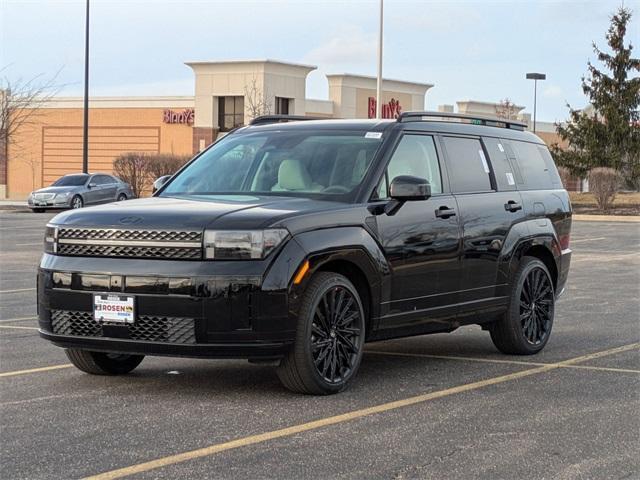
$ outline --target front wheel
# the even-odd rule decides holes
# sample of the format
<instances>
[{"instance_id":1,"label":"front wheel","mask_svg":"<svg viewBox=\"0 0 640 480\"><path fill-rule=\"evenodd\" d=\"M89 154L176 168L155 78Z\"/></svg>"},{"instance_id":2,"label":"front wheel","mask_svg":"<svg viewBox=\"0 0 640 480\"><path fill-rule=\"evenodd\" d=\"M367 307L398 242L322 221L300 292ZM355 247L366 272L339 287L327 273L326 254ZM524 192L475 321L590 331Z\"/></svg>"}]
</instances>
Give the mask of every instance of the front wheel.
<instances>
[{"instance_id":1,"label":"front wheel","mask_svg":"<svg viewBox=\"0 0 640 480\"><path fill-rule=\"evenodd\" d=\"M554 318L555 296L553 282L547 268L543 262L536 258L527 256L523 258L519 268L514 277L509 307L505 315L490 328L490 332L493 343L502 353L509 354L528 355L537 353L543 349L550 336Z\"/></svg>"},{"instance_id":2,"label":"front wheel","mask_svg":"<svg viewBox=\"0 0 640 480\"><path fill-rule=\"evenodd\" d=\"M109 353L96 352L79 349L66 349L65 353L73 365L80 370L87 373L97 375L117 375L126 374L134 370L140 364L144 357L143 355L136 355Z\"/></svg>"},{"instance_id":3,"label":"front wheel","mask_svg":"<svg viewBox=\"0 0 640 480\"><path fill-rule=\"evenodd\" d=\"M71 203L71 208L74 209L78 209L83 207L83 200L81 196L77 195L76 195L72 198Z\"/></svg>"},{"instance_id":4,"label":"front wheel","mask_svg":"<svg viewBox=\"0 0 640 480\"><path fill-rule=\"evenodd\" d=\"M364 310L357 290L347 278L339 274L328 272L318 272L312 279L302 299L298 320L296 338L294 346L278 367L277 373L282 383L291 391L308 394L333 394L344 390L355 376L362 358L365 334L365 321Z\"/></svg>"}]
</instances>

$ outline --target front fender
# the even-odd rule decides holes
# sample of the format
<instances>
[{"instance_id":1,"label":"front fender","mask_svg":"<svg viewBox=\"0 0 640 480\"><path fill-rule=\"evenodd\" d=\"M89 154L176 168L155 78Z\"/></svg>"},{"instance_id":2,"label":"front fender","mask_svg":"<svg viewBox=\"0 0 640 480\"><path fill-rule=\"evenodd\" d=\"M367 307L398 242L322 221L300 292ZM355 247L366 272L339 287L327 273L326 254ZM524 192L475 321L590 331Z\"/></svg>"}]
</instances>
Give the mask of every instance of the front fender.
<instances>
[{"instance_id":1,"label":"front fender","mask_svg":"<svg viewBox=\"0 0 640 480\"><path fill-rule=\"evenodd\" d=\"M350 227L338 227L306 232L297 235L289 241L265 276L262 290L281 291L286 290L289 295L289 306L290 314L295 315L298 309L298 301L313 274L321 269L330 262L337 261L348 262L362 272L368 285L371 297L370 308L370 319L379 318L379 304L385 300L383 292L391 292L388 287L390 267L380 247L367 230L361 227L353 226ZM311 268L299 285L293 285L293 279L299 268L308 259Z\"/></svg>"}]
</instances>

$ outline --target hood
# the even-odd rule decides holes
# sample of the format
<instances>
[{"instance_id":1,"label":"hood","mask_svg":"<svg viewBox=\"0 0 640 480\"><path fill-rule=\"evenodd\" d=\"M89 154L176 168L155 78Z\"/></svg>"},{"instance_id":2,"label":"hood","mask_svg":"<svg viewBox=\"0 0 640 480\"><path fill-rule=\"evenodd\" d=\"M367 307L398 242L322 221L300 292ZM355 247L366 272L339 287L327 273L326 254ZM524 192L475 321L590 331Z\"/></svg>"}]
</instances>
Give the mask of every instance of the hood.
<instances>
[{"instance_id":1,"label":"hood","mask_svg":"<svg viewBox=\"0 0 640 480\"><path fill-rule=\"evenodd\" d=\"M79 190L83 188L83 186L49 186L51 187L42 188L31 193L33 194L38 193L54 193L58 194L61 193L74 192Z\"/></svg>"},{"instance_id":2,"label":"hood","mask_svg":"<svg viewBox=\"0 0 640 480\"><path fill-rule=\"evenodd\" d=\"M153 197L108 204L64 212L51 219L52 224L91 227L175 229L202 229L206 228L227 229L258 229L278 225L289 217L322 212L329 210L340 210L349 209L353 205L341 203L300 198L269 196L220 196L188 198Z\"/></svg>"}]
</instances>

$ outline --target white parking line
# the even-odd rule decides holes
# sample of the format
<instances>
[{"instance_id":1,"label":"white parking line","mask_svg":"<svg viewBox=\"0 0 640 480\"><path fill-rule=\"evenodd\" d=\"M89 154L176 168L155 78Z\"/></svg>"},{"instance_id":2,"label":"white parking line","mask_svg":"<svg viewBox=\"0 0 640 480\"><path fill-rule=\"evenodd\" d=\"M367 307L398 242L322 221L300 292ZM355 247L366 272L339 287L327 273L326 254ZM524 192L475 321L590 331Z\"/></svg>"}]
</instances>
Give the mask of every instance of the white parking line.
<instances>
[{"instance_id":1,"label":"white parking line","mask_svg":"<svg viewBox=\"0 0 640 480\"><path fill-rule=\"evenodd\" d=\"M0 329L13 329L32 330L37 330L40 328L36 327L14 326L15 325L13 325L0 325Z\"/></svg>"},{"instance_id":2,"label":"white parking line","mask_svg":"<svg viewBox=\"0 0 640 480\"><path fill-rule=\"evenodd\" d=\"M6 323L19 322L23 321L34 320L38 318L39 317L33 316L29 317L21 317L9 319L4 319L0 320L0 323Z\"/></svg>"},{"instance_id":3,"label":"white parking line","mask_svg":"<svg viewBox=\"0 0 640 480\"><path fill-rule=\"evenodd\" d=\"M569 243L573 244L581 242L595 241L606 240L606 237L598 237L596 238L587 238L583 239L571 240L571 242Z\"/></svg>"},{"instance_id":4,"label":"white parking line","mask_svg":"<svg viewBox=\"0 0 640 480\"><path fill-rule=\"evenodd\" d=\"M5 290L0 291L0 294L9 293L15 293L29 291L34 291L37 289L35 288L27 288L23 289Z\"/></svg>"}]
</instances>

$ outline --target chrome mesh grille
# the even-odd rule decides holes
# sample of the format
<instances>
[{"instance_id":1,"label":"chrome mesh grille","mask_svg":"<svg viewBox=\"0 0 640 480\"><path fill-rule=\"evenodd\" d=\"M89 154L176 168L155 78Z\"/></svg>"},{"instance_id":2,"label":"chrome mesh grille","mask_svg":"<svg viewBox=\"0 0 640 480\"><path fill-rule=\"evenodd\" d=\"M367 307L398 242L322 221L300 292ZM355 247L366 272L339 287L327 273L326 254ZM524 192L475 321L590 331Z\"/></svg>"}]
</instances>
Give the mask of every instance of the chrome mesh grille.
<instances>
[{"instance_id":1,"label":"chrome mesh grille","mask_svg":"<svg viewBox=\"0 0 640 480\"><path fill-rule=\"evenodd\" d=\"M43 201L53 200L56 194L54 193L35 193L34 195L33 193L33 198L37 200L45 200Z\"/></svg>"},{"instance_id":2,"label":"chrome mesh grille","mask_svg":"<svg viewBox=\"0 0 640 480\"><path fill-rule=\"evenodd\" d=\"M164 241L167 242L200 242L202 238L202 231L170 230L147 230L125 229L107 229L85 228L68 228L64 227L59 229L58 238L63 239L74 239L89 240L93 239L104 240Z\"/></svg>"},{"instance_id":3,"label":"chrome mesh grille","mask_svg":"<svg viewBox=\"0 0 640 480\"><path fill-rule=\"evenodd\" d=\"M139 315L134 324L129 324L125 326L128 330L130 339L136 340L180 344L195 344L195 322L194 318L172 317ZM94 320L92 312L60 310L51 310L51 316L52 330L53 334L89 337L104 337L103 326L109 323L101 323ZM110 324L121 326L123 324Z\"/></svg>"},{"instance_id":4,"label":"chrome mesh grille","mask_svg":"<svg viewBox=\"0 0 640 480\"><path fill-rule=\"evenodd\" d=\"M202 255L201 247L194 248L172 247L170 246L164 247L124 246L100 245L74 244L59 244L57 253L60 255L85 256L116 257L141 258L172 259L200 259Z\"/></svg>"},{"instance_id":5,"label":"chrome mesh grille","mask_svg":"<svg viewBox=\"0 0 640 480\"><path fill-rule=\"evenodd\" d=\"M57 255L80 256L119 257L155 259L183 259L194 260L202 258L202 231L194 230L159 230L137 229L91 228L75 227L59 227L57 235Z\"/></svg>"}]
</instances>

